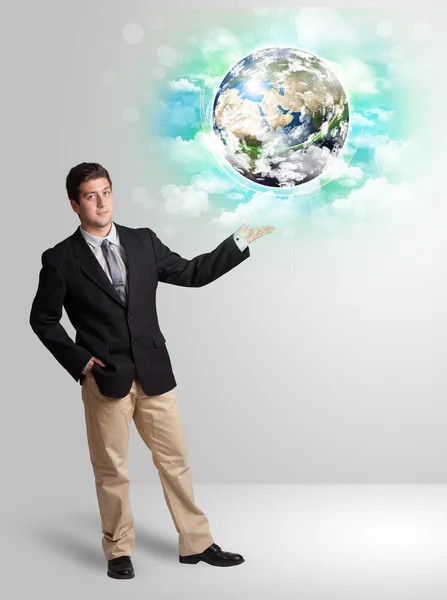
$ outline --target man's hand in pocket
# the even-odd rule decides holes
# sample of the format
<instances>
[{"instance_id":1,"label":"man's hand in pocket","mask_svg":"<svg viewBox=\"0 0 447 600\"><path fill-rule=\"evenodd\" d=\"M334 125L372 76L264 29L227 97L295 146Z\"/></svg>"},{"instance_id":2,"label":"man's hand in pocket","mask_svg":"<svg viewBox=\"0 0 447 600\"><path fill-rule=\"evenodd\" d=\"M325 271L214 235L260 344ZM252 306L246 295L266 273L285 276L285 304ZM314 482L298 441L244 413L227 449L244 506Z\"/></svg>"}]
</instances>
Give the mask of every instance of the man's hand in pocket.
<instances>
[{"instance_id":1,"label":"man's hand in pocket","mask_svg":"<svg viewBox=\"0 0 447 600\"><path fill-rule=\"evenodd\" d=\"M93 356L88 365L85 375L88 377L93 377L91 373L91 370L94 363L96 363L104 367L105 365L105 363L99 359Z\"/></svg>"}]
</instances>

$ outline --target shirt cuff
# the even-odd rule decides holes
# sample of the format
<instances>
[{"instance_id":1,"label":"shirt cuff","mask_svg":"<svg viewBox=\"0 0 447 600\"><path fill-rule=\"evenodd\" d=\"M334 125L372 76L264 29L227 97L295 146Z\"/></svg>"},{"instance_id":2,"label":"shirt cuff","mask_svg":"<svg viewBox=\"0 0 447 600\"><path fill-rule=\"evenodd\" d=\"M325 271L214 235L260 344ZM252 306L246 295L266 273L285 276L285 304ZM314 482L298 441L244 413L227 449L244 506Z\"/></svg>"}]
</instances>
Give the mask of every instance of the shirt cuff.
<instances>
[{"instance_id":1,"label":"shirt cuff","mask_svg":"<svg viewBox=\"0 0 447 600\"><path fill-rule=\"evenodd\" d=\"M236 244L242 252L246 249L249 244L249 242L240 234L234 233L233 235L233 239L234 239Z\"/></svg>"},{"instance_id":2,"label":"shirt cuff","mask_svg":"<svg viewBox=\"0 0 447 600\"><path fill-rule=\"evenodd\" d=\"M91 360L91 357L85 366L82 371L82 375L83 373L85 376L87 368Z\"/></svg>"}]
</instances>

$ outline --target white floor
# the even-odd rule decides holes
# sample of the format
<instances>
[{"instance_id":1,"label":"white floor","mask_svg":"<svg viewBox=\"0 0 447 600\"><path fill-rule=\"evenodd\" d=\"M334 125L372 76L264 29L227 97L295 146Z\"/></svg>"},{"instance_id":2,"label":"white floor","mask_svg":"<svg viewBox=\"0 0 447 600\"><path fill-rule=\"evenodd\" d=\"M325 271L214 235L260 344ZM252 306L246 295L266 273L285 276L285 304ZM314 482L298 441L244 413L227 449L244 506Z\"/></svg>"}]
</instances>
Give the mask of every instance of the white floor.
<instances>
[{"instance_id":1,"label":"white floor","mask_svg":"<svg viewBox=\"0 0 447 600\"><path fill-rule=\"evenodd\" d=\"M210 486L194 485L196 502L208 516L215 541L225 550L241 553L247 562L231 568L218 568L206 564L184 565L178 562L177 536L160 486L133 483L131 497L135 521L136 545L133 560L136 575L133 580L117 581L106 576L106 565L101 546L101 532L94 488L75 498L59 497L50 503L39 502L39 491L3 516L2 557L2 597L11 600L39 596L48 600L136 598L164 599L307 600L447 600L447 486L409 485L381 485Z\"/></svg>"}]
</instances>

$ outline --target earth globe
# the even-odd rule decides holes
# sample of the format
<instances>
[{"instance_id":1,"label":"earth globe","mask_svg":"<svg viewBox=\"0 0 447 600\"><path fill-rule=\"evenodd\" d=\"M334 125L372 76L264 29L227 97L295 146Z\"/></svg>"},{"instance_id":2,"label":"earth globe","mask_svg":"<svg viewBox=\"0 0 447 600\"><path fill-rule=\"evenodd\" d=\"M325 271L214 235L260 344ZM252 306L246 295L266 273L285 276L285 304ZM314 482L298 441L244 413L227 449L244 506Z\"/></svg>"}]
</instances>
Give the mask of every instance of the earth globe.
<instances>
[{"instance_id":1,"label":"earth globe","mask_svg":"<svg viewBox=\"0 0 447 600\"><path fill-rule=\"evenodd\" d=\"M295 48L273 47L255 51L239 61L224 77L215 96L212 111L213 130L218 137L224 157L233 168L244 177L261 185L280 188L288 188L298 186L319 176L330 166L342 149L348 134L349 116L348 100L342 85L335 75L321 59L310 53Z\"/></svg>"}]
</instances>

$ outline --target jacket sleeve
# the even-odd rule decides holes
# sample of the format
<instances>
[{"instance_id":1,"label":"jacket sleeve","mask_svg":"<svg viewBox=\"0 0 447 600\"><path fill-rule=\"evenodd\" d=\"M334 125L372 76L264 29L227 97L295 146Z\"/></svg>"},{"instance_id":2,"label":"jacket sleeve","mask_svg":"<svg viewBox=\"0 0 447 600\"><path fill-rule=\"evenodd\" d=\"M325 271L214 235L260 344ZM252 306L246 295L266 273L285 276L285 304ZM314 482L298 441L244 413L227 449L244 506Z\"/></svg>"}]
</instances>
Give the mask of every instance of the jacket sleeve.
<instances>
[{"instance_id":1,"label":"jacket sleeve","mask_svg":"<svg viewBox=\"0 0 447 600\"><path fill-rule=\"evenodd\" d=\"M208 284L217 279L251 256L248 246L241 252L232 234L228 237L213 250L188 260L172 250L161 241L153 231L148 228L151 238L158 270L158 278L161 282L188 287L200 287Z\"/></svg>"},{"instance_id":2,"label":"jacket sleeve","mask_svg":"<svg viewBox=\"0 0 447 600\"><path fill-rule=\"evenodd\" d=\"M68 335L60 322L66 289L64 280L56 264L47 249L41 256L42 266L39 276L38 288L32 304L29 320L31 327L40 340L62 366L78 381L83 368L91 356L91 352L75 343Z\"/></svg>"}]
</instances>

